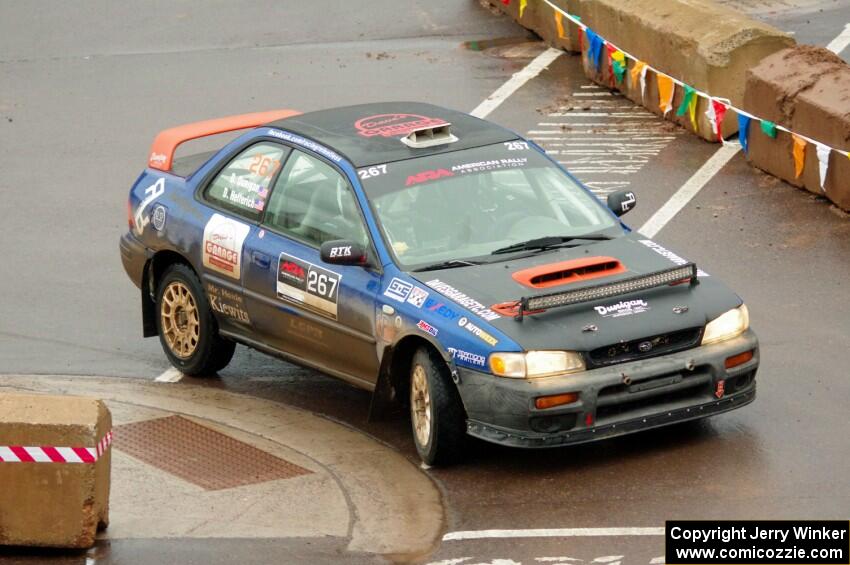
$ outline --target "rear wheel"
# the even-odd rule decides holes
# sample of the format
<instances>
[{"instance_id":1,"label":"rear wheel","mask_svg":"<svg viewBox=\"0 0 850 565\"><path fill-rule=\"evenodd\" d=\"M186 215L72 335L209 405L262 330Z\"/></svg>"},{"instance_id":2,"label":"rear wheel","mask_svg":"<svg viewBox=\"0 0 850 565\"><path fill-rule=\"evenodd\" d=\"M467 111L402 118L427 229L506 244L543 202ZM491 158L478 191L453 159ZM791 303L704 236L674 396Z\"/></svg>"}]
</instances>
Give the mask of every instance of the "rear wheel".
<instances>
[{"instance_id":1,"label":"rear wheel","mask_svg":"<svg viewBox=\"0 0 850 565\"><path fill-rule=\"evenodd\" d=\"M461 459L466 438L465 427L465 413L457 388L451 380L448 367L431 349L420 348L413 357L410 378L410 404L412 428L416 448L423 461L429 465L445 465L457 462Z\"/></svg>"},{"instance_id":2,"label":"rear wheel","mask_svg":"<svg viewBox=\"0 0 850 565\"><path fill-rule=\"evenodd\" d=\"M157 326L161 344L166 355L173 366L185 374L193 376L202 376L214 374L226 366L234 355L235 343L219 336L215 320L210 309L198 278L188 266L181 264L175 264L167 268L160 281L156 292Z\"/></svg>"}]
</instances>

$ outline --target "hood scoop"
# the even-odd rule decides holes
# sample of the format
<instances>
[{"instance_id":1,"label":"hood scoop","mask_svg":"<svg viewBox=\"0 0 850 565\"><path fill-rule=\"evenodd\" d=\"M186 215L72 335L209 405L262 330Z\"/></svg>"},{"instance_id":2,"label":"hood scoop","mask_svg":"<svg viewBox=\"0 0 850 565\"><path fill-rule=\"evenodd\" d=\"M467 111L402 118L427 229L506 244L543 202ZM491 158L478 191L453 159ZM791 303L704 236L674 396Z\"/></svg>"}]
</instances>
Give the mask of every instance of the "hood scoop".
<instances>
[{"instance_id":1,"label":"hood scoop","mask_svg":"<svg viewBox=\"0 0 850 565\"><path fill-rule=\"evenodd\" d=\"M535 267L518 271L512 274L513 279L526 287L543 289L623 273L628 270L615 258L602 256L577 259Z\"/></svg>"}]
</instances>

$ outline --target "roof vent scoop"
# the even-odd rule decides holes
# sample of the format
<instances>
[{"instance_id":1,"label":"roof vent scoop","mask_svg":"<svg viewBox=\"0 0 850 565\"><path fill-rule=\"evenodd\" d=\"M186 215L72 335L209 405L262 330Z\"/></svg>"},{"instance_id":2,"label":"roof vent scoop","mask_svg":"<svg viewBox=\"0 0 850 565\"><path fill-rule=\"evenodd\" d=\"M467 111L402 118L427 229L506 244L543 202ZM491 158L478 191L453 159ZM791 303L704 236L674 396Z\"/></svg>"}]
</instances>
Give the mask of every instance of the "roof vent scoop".
<instances>
[{"instance_id":1,"label":"roof vent scoop","mask_svg":"<svg viewBox=\"0 0 850 565\"><path fill-rule=\"evenodd\" d=\"M451 143L458 141L457 137L450 132L451 123L445 123L436 126L432 126L413 130L406 136L401 138L402 143L412 148L424 148Z\"/></svg>"}]
</instances>

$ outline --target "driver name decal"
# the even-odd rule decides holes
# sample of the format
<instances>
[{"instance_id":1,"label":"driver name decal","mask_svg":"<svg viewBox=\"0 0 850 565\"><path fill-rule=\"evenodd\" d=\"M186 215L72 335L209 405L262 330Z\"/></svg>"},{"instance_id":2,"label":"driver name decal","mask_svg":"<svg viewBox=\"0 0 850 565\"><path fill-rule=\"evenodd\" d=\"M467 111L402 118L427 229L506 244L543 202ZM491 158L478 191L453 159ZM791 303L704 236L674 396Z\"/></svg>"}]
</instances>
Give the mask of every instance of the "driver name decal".
<instances>
[{"instance_id":1,"label":"driver name decal","mask_svg":"<svg viewBox=\"0 0 850 565\"><path fill-rule=\"evenodd\" d=\"M244 241L249 231L249 226L218 214L214 214L205 226L202 247L202 264L207 268L237 280L241 279L241 258Z\"/></svg>"},{"instance_id":2,"label":"driver name decal","mask_svg":"<svg viewBox=\"0 0 850 565\"><path fill-rule=\"evenodd\" d=\"M342 275L285 253L281 253L278 264L276 289L278 297L282 300L295 303L336 320L338 315L338 290Z\"/></svg>"}]
</instances>

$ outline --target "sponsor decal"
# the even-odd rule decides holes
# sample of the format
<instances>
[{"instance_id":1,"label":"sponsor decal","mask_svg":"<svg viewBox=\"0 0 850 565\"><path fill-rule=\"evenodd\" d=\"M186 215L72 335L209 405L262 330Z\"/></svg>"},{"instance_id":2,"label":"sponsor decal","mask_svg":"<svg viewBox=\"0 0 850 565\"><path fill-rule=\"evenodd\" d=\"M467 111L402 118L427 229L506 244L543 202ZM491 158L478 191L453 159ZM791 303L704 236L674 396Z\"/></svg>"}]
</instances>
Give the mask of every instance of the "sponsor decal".
<instances>
[{"instance_id":1,"label":"sponsor decal","mask_svg":"<svg viewBox=\"0 0 850 565\"><path fill-rule=\"evenodd\" d=\"M465 174L501 169L523 167L527 165L528 159L524 157L522 158L507 158L481 161L456 165L452 166L452 173Z\"/></svg>"},{"instance_id":2,"label":"sponsor decal","mask_svg":"<svg viewBox=\"0 0 850 565\"><path fill-rule=\"evenodd\" d=\"M407 302L413 305L418 308L421 308L428 297L429 293L423 289L419 287L413 287L411 290L407 299Z\"/></svg>"},{"instance_id":3,"label":"sponsor decal","mask_svg":"<svg viewBox=\"0 0 850 565\"><path fill-rule=\"evenodd\" d=\"M650 310L647 302L643 300L631 300L627 301L622 301L615 304L604 306L598 306L594 307L597 313L604 317L609 317L616 318L641 313Z\"/></svg>"},{"instance_id":4,"label":"sponsor decal","mask_svg":"<svg viewBox=\"0 0 850 565\"><path fill-rule=\"evenodd\" d=\"M406 181L405 186L409 187L420 183L438 179L444 177L451 177L455 174L445 169L437 169L435 170L428 170L409 176Z\"/></svg>"},{"instance_id":5,"label":"sponsor decal","mask_svg":"<svg viewBox=\"0 0 850 565\"><path fill-rule=\"evenodd\" d=\"M411 114L399 114L382 114L362 118L353 123L358 135L365 137L387 137L404 136L417 129L446 125L446 120Z\"/></svg>"},{"instance_id":6,"label":"sponsor decal","mask_svg":"<svg viewBox=\"0 0 850 565\"><path fill-rule=\"evenodd\" d=\"M435 337L438 335L438 329L424 321L425 320L420 320L417 324L417 328Z\"/></svg>"},{"instance_id":7,"label":"sponsor decal","mask_svg":"<svg viewBox=\"0 0 850 565\"><path fill-rule=\"evenodd\" d=\"M241 278L241 266L243 245L250 229L248 225L242 223L218 214L214 214L205 226L202 247L202 260L204 267L238 280Z\"/></svg>"},{"instance_id":8,"label":"sponsor decal","mask_svg":"<svg viewBox=\"0 0 850 565\"><path fill-rule=\"evenodd\" d=\"M456 361L460 361L474 366L483 367L485 366L485 358L484 356L468 352L451 347L448 347L448 351Z\"/></svg>"},{"instance_id":9,"label":"sponsor decal","mask_svg":"<svg viewBox=\"0 0 850 565\"><path fill-rule=\"evenodd\" d=\"M454 301L487 321L491 321L501 317L501 316L484 305L453 287L437 279L433 279L424 283L428 286L446 296Z\"/></svg>"},{"instance_id":10,"label":"sponsor decal","mask_svg":"<svg viewBox=\"0 0 850 565\"><path fill-rule=\"evenodd\" d=\"M283 300L296 303L333 319L337 319L338 311L338 291L342 276L338 273L329 270L288 254L282 252L279 257L276 288L278 297Z\"/></svg>"},{"instance_id":11,"label":"sponsor decal","mask_svg":"<svg viewBox=\"0 0 850 565\"><path fill-rule=\"evenodd\" d=\"M212 284L208 283L206 287L211 308L216 312L224 315L242 324L251 324L250 318L244 307L244 300L241 294Z\"/></svg>"},{"instance_id":12,"label":"sponsor decal","mask_svg":"<svg viewBox=\"0 0 850 565\"><path fill-rule=\"evenodd\" d=\"M458 321L458 325L471 333L480 339L492 346L494 346L499 342L496 338L479 327L465 317L461 317Z\"/></svg>"},{"instance_id":13,"label":"sponsor decal","mask_svg":"<svg viewBox=\"0 0 850 565\"><path fill-rule=\"evenodd\" d=\"M446 318L449 320L453 321L458 318L460 314L456 312L439 300L434 298L429 298L424 302L424 307L428 310Z\"/></svg>"},{"instance_id":14,"label":"sponsor decal","mask_svg":"<svg viewBox=\"0 0 850 565\"><path fill-rule=\"evenodd\" d=\"M397 278L393 278L386 290L385 290L384 295L389 297L399 302L405 302L413 288L413 285Z\"/></svg>"},{"instance_id":15,"label":"sponsor decal","mask_svg":"<svg viewBox=\"0 0 850 565\"><path fill-rule=\"evenodd\" d=\"M362 180L375 177L387 173L387 164L380 164L361 169L357 171L360 178Z\"/></svg>"},{"instance_id":16,"label":"sponsor decal","mask_svg":"<svg viewBox=\"0 0 850 565\"><path fill-rule=\"evenodd\" d=\"M297 334L301 337L313 342L321 344L325 347L329 347L325 341L325 336L322 328L301 318L289 317L288 320L288 325L291 332Z\"/></svg>"},{"instance_id":17,"label":"sponsor decal","mask_svg":"<svg viewBox=\"0 0 850 565\"><path fill-rule=\"evenodd\" d=\"M149 163L152 165L161 165L165 163L167 159L167 155L160 153L152 152L149 158Z\"/></svg>"},{"instance_id":18,"label":"sponsor decal","mask_svg":"<svg viewBox=\"0 0 850 565\"><path fill-rule=\"evenodd\" d=\"M651 249L660 255L666 258L676 265L681 266L690 262L651 240L637 240L642 244ZM706 277L711 276L698 267L697 272L697 277Z\"/></svg>"},{"instance_id":19,"label":"sponsor decal","mask_svg":"<svg viewBox=\"0 0 850 565\"><path fill-rule=\"evenodd\" d=\"M270 128L266 135L297 144L315 152L337 163L342 161L342 157L333 151L313 141L297 135Z\"/></svg>"},{"instance_id":20,"label":"sponsor decal","mask_svg":"<svg viewBox=\"0 0 850 565\"><path fill-rule=\"evenodd\" d=\"M160 231L164 229L166 222L167 214L167 210L165 206L158 204L154 208L151 214L151 222L155 230Z\"/></svg>"},{"instance_id":21,"label":"sponsor decal","mask_svg":"<svg viewBox=\"0 0 850 565\"><path fill-rule=\"evenodd\" d=\"M156 182L144 190L145 196L139 204L134 215L134 222L135 232L137 236L141 236L146 226L150 221L150 217L144 215L146 208L165 192L165 178L159 178Z\"/></svg>"},{"instance_id":22,"label":"sponsor decal","mask_svg":"<svg viewBox=\"0 0 850 565\"><path fill-rule=\"evenodd\" d=\"M636 197L633 192L629 192L625 194L626 199L621 202L621 211L624 213L630 210L632 206L636 201Z\"/></svg>"},{"instance_id":23,"label":"sponsor decal","mask_svg":"<svg viewBox=\"0 0 850 565\"><path fill-rule=\"evenodd\" d=\"M715 396L719 399L723 397L725 393L725 380L719 380L716 385Z\"/></svg>"},{"instance_id":24,"label":"sponsor decal","mask_svg":"<svg viewBox=\"0 0 850 565\"><path fill-rule=\"evenodd\" d=\"M340 257L352 257L352 246L348 246L337 246L330 248L329 253L329 258Z\"/></svg>"}]
</instances>

